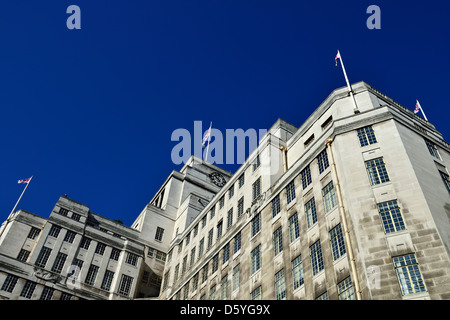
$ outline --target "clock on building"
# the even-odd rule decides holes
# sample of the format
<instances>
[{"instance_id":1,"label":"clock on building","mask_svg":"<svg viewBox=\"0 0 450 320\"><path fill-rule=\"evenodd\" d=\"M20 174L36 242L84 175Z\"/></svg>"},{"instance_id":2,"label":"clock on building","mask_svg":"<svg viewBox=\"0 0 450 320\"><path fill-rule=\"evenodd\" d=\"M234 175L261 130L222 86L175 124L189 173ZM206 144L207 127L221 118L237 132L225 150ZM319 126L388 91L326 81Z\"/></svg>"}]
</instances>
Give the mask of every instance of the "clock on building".
<instances>
[{"instance_id":1,"label":"clock on building","mask_svg":"<svg viewBox=\"0 0 450 320\"><path fill-rule=\"evenodd\" d=\"M209 176L212 182L216 185L220 187L223 187L225 185L226 181L222 174L221 174L217 172L212 172L214 173L209 174Z\"/></svg>"}]
</instances>

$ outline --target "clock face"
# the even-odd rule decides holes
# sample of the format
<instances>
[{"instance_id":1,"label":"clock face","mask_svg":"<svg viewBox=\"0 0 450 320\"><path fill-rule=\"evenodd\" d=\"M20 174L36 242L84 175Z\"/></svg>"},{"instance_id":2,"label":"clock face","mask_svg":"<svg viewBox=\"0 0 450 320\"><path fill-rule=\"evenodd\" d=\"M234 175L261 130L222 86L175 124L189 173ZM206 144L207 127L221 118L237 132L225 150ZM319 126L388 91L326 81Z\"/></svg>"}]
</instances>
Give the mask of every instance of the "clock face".
<instances>
[{"instance_id":1,"label":"clock face","mask_svg":"<svg viewBox=\"0 0 450 320\"><path fill-rule=\"evenodd\" d=\"M221 174L217 172L214 172L209 175L209 176L214 184L220 187L223 187L225 185L226 181L222 174Z\"/></svg>"}]
</instances>

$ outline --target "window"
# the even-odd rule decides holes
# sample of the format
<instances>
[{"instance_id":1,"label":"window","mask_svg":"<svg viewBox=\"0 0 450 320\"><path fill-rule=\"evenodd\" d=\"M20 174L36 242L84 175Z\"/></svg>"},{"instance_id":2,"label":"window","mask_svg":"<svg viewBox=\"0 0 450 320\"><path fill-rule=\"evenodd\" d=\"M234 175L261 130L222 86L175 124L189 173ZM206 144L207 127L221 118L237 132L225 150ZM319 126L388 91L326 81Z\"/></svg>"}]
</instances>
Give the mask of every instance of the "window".
<instances>
[{"instance_id":1,"label":"window","mask_svg":"<svg viewBox=\"0 0 450 320\"><path fill-rule=\"evenodd\" d=\"M326 213L332 210L333 208L337 206L337 200L334 186L332 181L322 189L322 193L324 201Z\"/></svg>"},{"instance_id":2,"label":"window","mask_svg":"<svg viewBox=\"0 0 450 320\"><path fill-rule=\"evenodd\" d=\"M122 278L119 286L119 290L118 293L122 295L128 296L130 291L133 280L133 278L127 275L123 274L122 273Z\"/></svg>"},{"instance_id":3,"label":"window","mask_svg":"<svg viewBox=\"0 0 450 320\"><path fill-rule=\"evenodd\" d=\"M280 197L278 193L277 197L276 195L272 201L272 217L274 217L281 211L280 202Z\"/></svg>"},{"instance_id":4,"label":"window","mask_svg":"<svg viewBox=\"0 0 450 320\"><path fill-rule=\"evenodd\" d=\"M259 167L261 163L260 162L260 155L258 154L254 160L253 165L253 172Z\"/></svg>"},{"instance_id":5,"label":"window","mask_svg":"<svg viewBox=\"0 0 450 320\"><path fill-rule=\"evenodd\" d=\"M81 215L76 213L72 213L71 218L72 219L76 221L80 221Z\"/></svg>"},{"instance_id":6,"label":"window","mask_svg":"<svg viewBox=\"0 0 450 320\"><path fill-rule=\"evenodd\" d=\"M106 245L100 242L98 242L96 247L95 252L96 254L103 255L106 247Z\"/></svg>"},{"instance_id":7,"label":"window","mask_svg":"<svg viewBox=\"0 0 450 320\"><path fill-rule=\"evenodd\" d=\"M224 203L225 199L223 195L219 200L219 209L222 209L224 207Z\"/></svg>"},{"instance_id":8,"label":"window","mask_svg":"<svg viewBox=\"0 0 450 320\"><path fill-rule=\"evenodd\" d=\"M62 292L59 300L71 300L72 295L64 292Z\"/></svg>"},{"instance_id":9,"label":"window","mask_svg":"<svg viewBox=\"0 0 450 320\"><path fill-rule=\"evenodd\" d=\"M329 166L329 164L327 154L327 150L325 149L318 155L317 159L319 171L319 175L320 174L326 170Z\"/></svg>"},{"instance_id":10,"label":"window","mask_svg":"<svg viewBox=\"0 0 450 320\"><path fill-rule=\"evenodd\" d=\"M214 218L215 214L215 206L216 205L212 206L210 214L210 220Z\"/></svg>"},{"instance_id":11,"label":"window","mask_svg":"<svg viewBox=\"0 0 450 320\"><path fill-rule=\"evenodd\" d=\"M362 147L373 144L377 143L377 142L372 126L368 126L357 130L357 134L359 139L360 145Z\"/></svg>"},{"instance_id":12,"label":"window","mask_svg":"<svg viewBox=\"0 0 450 320\"><path fill-rule=\"evenodd\" d=\"M426 291L425 284L422 277L421 273L418 267L418 263L415 257L415 253L402 256L394 257L393 262L397 275L403 295L406 295Z\"/></svg>"},{"instance_id":13,"label":"window","mask_svg":"<svg viewBox=\"0 0 450 320\"><path fill-rule=\"evenodd\" d=\"M313 224L317 222L317 215L315 206L315 202L314 197L308 201L305 205L305 211L306 215L307 223L308 228L312 226Z\"/></svg>"},{"instance_id":14,"label":"window","mask_svg":"<svg viewBox=\"0 0 450 320\"><path fill-rule=\"evenodd\" d=\"M126 263L131 265L136 266L138 258L138 255L128 252L127 255L126 262L125 260Z\"/></svg>"},{"instance_id":15,"label":"window","mask_svg":"<svg viewBox=\"0 0 450 320\"><path fill-rule=\"evenodd\" d=\"M86 275L85 283L89 285L94 285L96 277L98 273L99 267L91 264L88 270L87 277Z\"/></svg>"},{"instance_id":16,"label":"window","mask_svg":"<svg viewBox=\"0 0 450 320\"><path fill-rule=\"evenodd\" d=\"M206 281L208 277L208 264L205 264L205 265L202 270L202 283L206 282Z\"/></svg>"},{"instance_id":17,"label":"window","mask_svg":"<svg viewBox=\"0 0 450 320\"><path fill-rule=\"evenodd\" d=\"M73 243L73 241L75 237L76 233L69 230L68 229L65 235L64 241L69 243Z\"/></svg>"},{"instance_id":18,"label":"window","mask_svg":"<svg viewBox=\"0 0 450 320\"><path fill-rule=\"evenodd\" d=\"M185 273L187 266L187 260L188 256L186 256L188 255L184 256L182 263L182 267L181 274L183 275Z\"/></svg>"},{"instance_id":19,"label":"window","mask_svg":"<svg viewBox=\"0 0 450 320\"><path fill-rule=\"evenodd\" d=\"M39 229L32 227L27 237L30 239L35 240L39 234L40 233L40 229Z\"/></svg>"},{"instance_id":20,"label":"window","mask_svg":"<svg viewBox=\"0 0 450 320\"><path fill-rule=\"evenodd\" d=\"M193 278L192 283L192 292L195 292L197 290L198 286L199 277L199 273L197 272Z\"/></svg>"},{"instance_id":21,"label":"window","mask_svg":"<svg viewBox=\"0 0 450 320\"><path fill-rule=\"evenodd\" d=\"M206 225L207 220L207 216L205 215L202 219L202 227L203 229Z\"/></svg>"},{"instance_id":22,"label":"window","mask_svg":"<svg viewBox=\"0 0 450 320\"><path fill-rule=\"evenodd\" d=\"M28 259L30 252L30 251L23 249L21 249L17 257L17 260L22 262L26 262Z\"/></svg>"},{"instance_id":23,"label":"window","mask_svg":"<svg viewBox=\"0 0 450 320\"><path fill-rule=\"evenodd\" d=\"M290 241L292 242L298 238L300 236L299 231L299 226L298 217L297 213L294 213L289 219L289 225Z\"/></svg>"},{"instance_id":24,"label":"window","mask_svg":"<svg viewBox=\"0 0 450 320\"><path fill-rule=\"evenodd\" d=\"M194 265L195 261L195 257L196 247L195 247L191 249L190 264L191 268Z\"/></svg>"},{"instance_id":25,"label":"window","mask_svg":"<svg viewBox=\"0 0 450 320\"><path fill-rule=\"evenodd\" d=\"M217 253L212 259L212 273L216 272L218 270L219 262L219 254Z\"/></svg>"},{"instance_id":26,"label":"window","mask_svg":"<svg viewBox=\"0 0 450 320\"><path fill-rule=\"evenodd\" d=\"M202 238L199 243L199 247L198 258L201 259L199 258L203 255L204 245L204 238Z\"/></svg>"},{"instance_id":27,"label":"window","mask_svg":"<svg viewBox=\"0 0 450 320\"><path fill-rule=\"evenodd\" d=\"M244 212L244 197L242 196L238 201L238 207L237 205L238 215L238 219L239 219L243 216Z\"/></svg>"},{"instance_id":28,"label":"window","mask_svg":"<svg viewBox=\"0 0 450 320\"><path fill-rule=\"evenodd\" d=\"M329 116L321 125L322 130L324 130L332 123L333 117L331 116Z\"/></svg>"},{"instance_id":29,"label":"window","mask_svg":"<svg viewBox=\"0 0 450 320\"><path fill-rule=\"evenodd\" d=\"M251 251L251 274L253 274L261 268L261 260L260 249L261 245L258 245L256 248Z\"/></svg>"},{"instance_id":30,"label":"window","mask_svg":"<svg viewBox=\"0 0 450 320\"><path fill-rule=\"evenodd\" d=\"M315 275L324 269L324 265L322 251L320 241L316 241L310 248L310 252L312 263L313 271L313 275Z\"/></svg>"},{"instance_id":31,"label":"window","mask_svg":"<svg viewBox=\"0 0 450 320\"><path fill-rule=\"evenodd\" d=\"M61 229L62 228L56 225L52 225L50 230L49 232L49 236L51 236L57 238L60 232Z\"/></svg>"},{"instance_id":32,"label":"window","mask_svg":"<svg viewBox=\"0 0 450 320\"><path fill-rule=\"evenodd\" d=\"M78 279L78 275L80 274L82 266L83 266L83 261L78 259L74 259L72 265L70 269L71 273L67 276L69 277L73 280L77 280Z\"/></svg>"},{"instance_id":33,"label":"window","mask_svg":"<svg viewBox=\"0 0 450 320\"><path fill-rule=\"evenodd\" d=\"M330 236L332 248L333 259L336 260L340 257L346 253L346 249L343 236L341 224L339 224L331 230L330 231Z\"/></svg>"},{"instance_id":34,"label":"window","mask_svg":"<svg viewBox=\"0 0 450 320\"><path fill-rule=\"evenodd\" d=\"M105 274L103 277L103 279L101 287L103 290L107 290L111 289L111 284L114 277L114 272L109 270L106 270Z\"/></svg>"},{"instance_id":35,"label":"window","mask_svg":"<svg viewBox=\"0 0 450 320\"><path fill-rule=\"evenodd\" d=\"M58 213L61 215L66 216L68 215L68 210L64 208L60 208Z\"/></svg>"},{"instance_id":36,"label":"window","mask_svg":"<svg viewBox=\"0 0 450 320\"><path fill-rule=\"evenodd\" d=\"M189 289L189 282L187 282L184 288L183 297L184 300L187 300L188 299Z\"/></svg>"},{"instance_id":37,"label":"window","mask_svg":"<svg viewBox=\"0 0 450 320\"><path fill-rule=\"evenodd\" d=\"M242 173L240 177L239 176L238 185L240 189L244 184L245 182L245 173Z\"/></svg>"},{"instance_id":38,"label":"window","mask_svg":"<svg viewBox=\"0 0 450 320\"><path fill-rule=\"evenodd\" d=\"M302 285L304 284L303 266L302 262L302 258L303 257L299 256L293 260L292 263L293 283L293 288L294 290L298 288Z\"/></svg>"},{"instance_id":39,"label":"window","mask_svg":"<svg viewBox=\"0 0 450 320\"><path fill-rule=\"evenodd\" d=\"M229 260L230 252L230 243L228 243L224 246L223 251L223 262L222 262L223 264L227 262Z\"/></svg>"},{"instance_id":40,"label":"window","mask_svg":"<svg viewBox=\"0 0 450 320\"><path fill-rule=\"evenodd\" d=\"M232 226L233 222L233 208L232 208L228 211L227 218L227 229L228 229Z\"/></svg>"},{"instance_id":41,"label":"window","mask_svg":"<svg viewBox=\"0 0 450 320\"><path fill-rule=\"evenodd\" d=\"M240 250L241 246L241 232L239 232L239 233L235 235L234 240L234 253L236 253Z\"/></svg>"},{"instance_id":42,"label":"window","mask_svg":"<svg viewBox=\"0 0 450 320\"><path fill-rule=\"evenodd\" d=\"M210 296L209 300L215 300L216 294L216 285L213 285L210 289Z\"/></svg>"},{"instance_id":43,"label":"window","mask_svg":"<svg viewBox=\"0 0 450 320\"><path fill-rule=\"evenodd\" d=\"M382 157L374 159L365 162L367 171L370 179L371 185L375 185L386 182L390 181L388 174L385 167L385 164Z\"/></svg>"},{"instance_id":44,"label":"window","mask_svg":"<svg viewBox=\"0 0 450 320\"><path fill-rule=\"evenodd\" d=\"M199 225L197 224L194 228L193 235L194 239L196 237L198 233L198 229Z\"/></svg>"},{"instance_id":45,"label":"window","mask_svg":"<svg viewBox=\"0 0 450 320\"><path fill-rule=\"evenodd\" d=\"M2 286L1 290L11 293L13 290L18 280L18 277L10 274L8 274Z\"/></svg>"},{"instance_id":46,"label":"window","mask_svg":"<svg viewBox=\"0 0 450 320\"><path fill-rule=\"evenodd\" d=\"M166 261L166 255L165 253L158 250L156 250L156 259L164 262Z\"/></svg>"},{"instance_id":47,"label":"window","mask_svg":"<svg viewBox=\"0 0 450 320\"><path fill-rule=\"evenodd\" d=\"M274 252L275 256L280 253L283 249L282 236L282 230L280 226L273 234L274 250Z\"/></svg>"},{"instance_id":48,"label":"window","mask_svg":"<svg viewBox=\"0 0 450 320\"><path fill-rule=\"evenodd\" d=\"M37 284L31 281L27 280L21 292L20 296L23 297L30 299L31 298Z\"/></svg>"},{"instance_id":49,"label":"window","mask_svg":"<svg viewBox=\"0 0 450 320\"><path fill-rule=\"evenodd\" d=\"M286 297L285 282L284 269L281 270L275 274L275 295L277 300L281 300Z\"/></svg>"},{"instance_id":50,"label":"window","mask_svg":"<svg viewBox=\"0 0 450 320\"><path fill-rule=\"evenodd\" d=\"M347 277L347 278L339 283L338 284L338 290L339 300L355 300L355 296L353 287L352 282L350 277Z\"/></svg>"},{"instance_id":51,"label":"window","mask_svg":"<svg viewBox=\"0 0 450 320\"><path fill-rule=\"evenodd\" d=\"M208 249L212 246L213 240L213 231L215 230L211 229L208 234L208 242L207 249Z\"/></svg>"},{"instance_id":52,"label":"window","mask_svg":"<svg viewBox=\"0 0 450 320\"><path fill-rule=\"evenodd\" d=\"M228 280L228 278L226 274L222 279L221 282L221 299L224 300L227 298Z\"/></svg>"},{"instance_id":53,"label":"window","mask_svg":"<svg viewBox=\"0 0 450 320\"><path fill-rule=\"evenodd\" d=\"M53 288L45 287L44 288L41 295L40 300L51 300L54 292L54 290Z\"/></svg>"},{"instance_id":54,"label":"window","mask_svg":"<svg viewBox=\"0 0 450 320\"><path fill-rule=\"evenodd\" d=\"M255 200L260 195L261 189L261 178L259 177L252 185L252 200Z\"/></svg>"},{"instance_id":55,"label":"window","mask_svg":"<svg viewBox=\"0 0 450 320\"><path fill-rule=\"evenodd\" d=\"M91 239L84 237L83 237L80 243L80 248L88 250L86 249L88 249L90 245Z\"/></svg>"},{"instance_id":56,"label":"window","mask_svg":"<svg viewBox=\"0 0 450 320\"><path fill-rule=\"evenodd\" d=\"M328 292L324 292L322 295L318 296L315 300L329 300Z\"/></svg>"},{"instance_id":57,"label":"window","mask_svg":"<svg viewBox=\"0 0 450 320\"><path fill-rule=\"evenodd\" d=\"M232 185L229 190L228 192L229 196L229 200L230 199L233 197L234 193L234 185Z\"/></svg>"},{"instance_id":58,"label":"window","mask_svg":"<svg viewBox=\"0 0 450 320\"><path fill-rule=\"evenodd\" d=\"M189 245L190 241L190 231L186 236L185 240L186 238L186 246Z\"/></svg>"},{"instance_id":59,"label":"window","mask_svg":"<svg viewBox=\"0 0 450 320\"><path fill-rule=\"evenodd\" d=\"M261 226L260 213L259 213L252 219L251 224L251 235L252 237L256 235L260 230Z\"/></svg>"},{"instance_id":60,"label":"window","mask_svg":"<svg viewBox=\"0 0 450 320\"><path fill-rule=\"evenodd\" d=\"M174 276L174 281L177 281L178 280L179 270L179 265L178 263L175 267Z\"/></svg>"},{"instance_id":61,"label":"window","mask_svg":"<svg viewBox=\"0 0 450 320\"><path fill-rule=\"evenodd\" d=\"M431 155L439 160L441 160L441 158L438 151L437 147L434 143L427 139L425 139L425 142L429 151L429 152Z\"/></svg>"},{"instance_id":62,"label":"window","mask_svg":"<svg viewBox=\"0 0 450 320\"><path fill-rule=\"evenodd\" d=\"M45 268L45 266L47 262L51 252L51 249L47 247L43 247L40 252L35 264L37 266L43 268Z\"/></svg>"},{"instance_id":63,"label":"window","mask_svg":"<svg viewBox=\"0 0 450 320\"><path fill-rule=\"evenodd\" d=\"M309 165L302 171L301 172L301 177L302 185L303 189L305 189L310 185L312 181L310 169Z\"/></svg>"},{"instance_id":64,"label":"window","mask_svg":"<svg viewBox=\"0 0 450 320\"><path fill-rule=\"evenodd\" d=\"M232 278L233 284L233 291L238 289L240 284L240 265L238 265L233 268L233 274Z\"/></svg>"},{"instance_id":65,"label":"window","mask_svg":"<svg viewBox=\"0 0 450 320\"><path fill-rule=\"evenodd\" d=\"M67 256L68 255L60 252L59 252L55 260L51 270L56 273L61 273L62 270L64 266Z\"/></svg>"},{"instance_id":66,"label":"window","mask_svg":"<svg viewBox=\"0 0 450 320\"><path fill-rule=\"evenodd\" d=\"M386 234L404 230L406 229L405 224L396 200L392 200L394 201L390 201L378 204L378 209L383 224L384 230Z\"/></svg>"},{"instance_id":67,"label":"window","mask_svg":"<svg viewBox=\"0 0 450 320\"><path fill-rule=\"evenodd\" d=\"M287 185L286 189L287 203L288 204L296 197L295 192L295 186L294 181L292 181Z\"/></svg>"},{"instance_id":68,"label":"window","mask_svg":"<svg viewBox=\"0 0 450 320\"><path fill-rule=\"evenodd\" d=\"M261 286L259 286L259 287L252 291L251 294L251 300L261 300Z\"/></svg>"},{"instance_id":69,"label":"window","mask_svg":"<svg viewBox=\"0 0 450 320\"><path fill-rule=\"evenodd\" d=\"M444 185L445 185L448 192L450 193L450 182L449 175L441 171L439 171L442 179L444 183Z\"/></svg>"},{"instance_id":70,"label":"window","mask_svg":"<svg viewBox=\"0 0 450 320\"><path fill-rule=\"evenodd\" d=\"M163 236L164 232L164 229L160 227L157 227L156 233L155 236L155 240L160 241L162 241Z\"/></svg>"},{"instance_id":71,"label":"window","mask_svg":"<svg viewBox=\"0 0 450 320\"><path fill-rule=\"evenodd\" d=\"M118 261L120 254L120 250L115 248L112 248L111 255L110 254L110 259L117 261Z\"/></svg>"}]
</instances>

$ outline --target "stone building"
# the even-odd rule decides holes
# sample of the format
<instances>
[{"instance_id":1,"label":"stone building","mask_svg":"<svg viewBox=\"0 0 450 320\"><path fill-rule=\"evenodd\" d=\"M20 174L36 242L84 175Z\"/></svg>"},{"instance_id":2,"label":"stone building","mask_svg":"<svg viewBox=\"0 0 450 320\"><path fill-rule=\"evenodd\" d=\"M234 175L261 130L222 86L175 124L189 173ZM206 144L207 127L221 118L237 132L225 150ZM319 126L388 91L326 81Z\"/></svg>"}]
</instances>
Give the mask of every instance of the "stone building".
<instances>
[{"instance_id":1,"label":"stone building","mask_svg":"<svg viewBox=\"0 0 450 320\"><path fill-rule=\"evenodd\" d=\"M60 198L47 220L20 209L7 219L0 229L0 299L124 299L141 298L164 299L450 299L450 182L449 177L450 147L433 125L364 82L353 84L354 97L348 95L347 87L334 90L299 128L279 118L242 166L233 174L192 156L180 171L173 171L130 227L90 212L89 207L64 197Z\"/></svg>"}]
</instances>

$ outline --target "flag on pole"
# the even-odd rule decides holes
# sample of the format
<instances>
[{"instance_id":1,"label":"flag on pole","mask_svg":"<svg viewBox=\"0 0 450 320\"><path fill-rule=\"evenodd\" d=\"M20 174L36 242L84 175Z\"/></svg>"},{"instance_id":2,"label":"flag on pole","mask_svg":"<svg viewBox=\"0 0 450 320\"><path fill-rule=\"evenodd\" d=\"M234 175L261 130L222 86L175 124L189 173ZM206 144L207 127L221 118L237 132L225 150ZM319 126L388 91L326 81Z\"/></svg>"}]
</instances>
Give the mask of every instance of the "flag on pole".
<instances>
[{"instance_id":1,"label":"flag on pole","mask_svg":"<svg viewBox=\"0 0 450 320\"><path fill-rule=\"evenodd\" d=\"M421 111L423 116L426 121L428 121L426 116L423 110L423 109L420 104L418 100L416 100L416 104L415 107L414 112L416 115L419 111L419 110Z\"/></svg>"},{"instance_id":2,"label":"flag on pole","mask_svg":"<svg viewBox=\"0 0 450 320\"><path fill-rule=\"evenodd\" d=\"M338 65L338 59L341 59L340 53L338 49L337 54L335 58L336 68Z\"/></svg>"},{"instance_id":3,"label":"flag on pole","mask_svg":"<svg viewBox=\"0 0 450 320\"><path fill-rule=\"evenodd\" d=\"M18 184L28 183L27 184L31 181L31 176L30 178L19 180L18 179Z\"/></svg>"},{"instance_id":4,"label":"flag on pole","mask_svg":"<svg viewBox=\"0 0 450 320\"><path fill-rule=\"evenodd\" d=\"M203 149L206 145L206 142L209 141L209 138L211 134L211 127L210 127L205 134L202 140L202 147Z\"/></svg>"}]
</instances>

